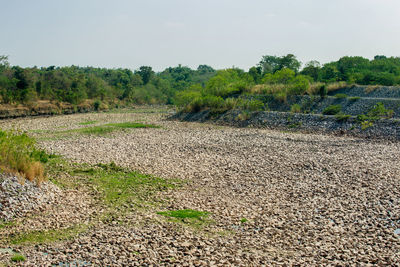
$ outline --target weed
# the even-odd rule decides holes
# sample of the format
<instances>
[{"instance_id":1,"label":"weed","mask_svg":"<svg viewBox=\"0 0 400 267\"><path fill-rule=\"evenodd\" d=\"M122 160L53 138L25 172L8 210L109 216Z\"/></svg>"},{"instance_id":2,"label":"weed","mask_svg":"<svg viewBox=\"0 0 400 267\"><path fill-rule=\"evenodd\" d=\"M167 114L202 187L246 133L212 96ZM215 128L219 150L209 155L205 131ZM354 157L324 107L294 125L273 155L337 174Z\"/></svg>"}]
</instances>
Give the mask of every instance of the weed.
<instances>
[{"instance_id":1,"label":"weed","mask_svg":"<svg viewBox=\"0 0 400 267\"><path fill-rule=\"evenodd\" d=\"M22 262L26 260L24 255L20 254L21 253L17 253L15 254L11 257L11 261L14 262Z\"/></svg>"},{"instance_id":2,"label":"weed","mask_svg":"<svg viewBox=\"0 0 400 267\"><path fill-rule=\"evenodd\" d=\"M294 113L300 113L301 111L301 106L298 104L293 104L291 107L291 112Z\"/></svg>"},{"instance_id":3,"label":"weed","mask_svg":"<svg viewBox=\"0 0 400 267\"><path fill-rule=\"evenodd\" d=\"M21 175L30 181L34 181L38 184L45 180L43 164L41 163L47 161L48 157L46 153L35 148L35 140L25 134L9 131L0 131L0 169L3 171L10 172Z\"/></svg>"},{"instance_id":4,"label":"weed","mask_svg":"<svg viewBox=\"0 0 400 267\"><path fill-rule=\"evenodd\" d=\"M246 223L248 220L245 218L243 218L239 221L243 224Z\"/></svg>"},{"instance_id":5,"label":"weed","mask_svg":"<svg viewBox=\"0 0 400 267\"><path fill-rule=\"evenodd\" d=\"M346 94L342 93L334 95L335 98L340 99L344 99L348 97Z\"/></svg>"},{"instance_id":6,"label":"weed","mask_svg":"<svg viewBox=\"0 0 400 267\"><path fill-rule=\"evenodd\" d=\"M146 124L134 122L125 122L121 123L113 123L107 124L104 126L108 126L125 129L126 128L159 128L161 127L156 125L150 124Z\"/></svg>"},{"instance_id":7,"label":"weed","mask_svg":"<svg viewBox=\"0 0 400 267\"><path fill-rule=\"evenodd\" d=\"M365 130L373 126L373 122L369 121L362 121L361 124L361 129L364 130Z\"/></svg>"},{"instance_id":8,"label":"weed","mask_svg":"<svg viewBox=\"0 0 400 267\"><path fill-rule=\"evenodd\" d=\"M340 111L341 113L342 106L340 105L331 105L327 107L322 111L322 114L327 115L335 115L339 113Z\"/></svg>"},{"instance_id":9,"label":"weed","mask_svg":"<svg viewBox=\"0 0 400 267\"><path fill-rule=\"evenodd\" d=\"M82 128L78 130L77 131L84 134L93 135L105 135L110 133L116 130L115 129L115 128L104 126L93 126L95 127L83 128Z\"/></svg>"},{"instance_id":10,"label":"weed","mask_svg":"<svg viewBox=\"0 0 400 267\"><path fill-rule=\"evenodd\" d=\"M351 115L349 115L345 114L341 112L337 114L336 113L335 117L338 122L343 122L348 121L351 117Z\"/></svg>"},{"instance_id":11,"label":"weed","mask_svg":"<svg viewBox=\"0 0 400 267\"><path fill-rule=\"evenodd\" d=\"M79 123L79 125L89 125L97 123L98 122L94 120L92 121L87 121Z\"/></svg>"},{"instance_id":12,"label":"weed","mask_svg":"<svg viewBox=\"0 0 400 267\"><path fill-rule=\"evenodd\" d=\"M88 227L87 225L75 225L65 229L43 230L37 230L24 233L18 233L17 235L10 237L9 242L14 245L27 244L44 244L53 242L63 240L69 239L77 235L86 231Z\"/></svg>"},{"instance_id":13,"label":"weed","mask_svg":"<svg viewBox=\"0 0 400 267\"><path fill-rule=\"evenodd\" d=\"M192 226L200 226L207 222L207 217L209 214L208 212L200 211L189 209L185 209L181 210L176 210L160 212L156 213L167 217L168 217L178 222L189 224Z\"/></svg>"},{"instance_id":14,"label":"weed","mask_svg":"<svg viewBox=\"0 0 400 267\"><path fill-rule=\"evenodd\" d=\"M348 98L350 102L354 102L362 98L355 96L357 97L352 97Z\"/></svg>"}]
</instances>

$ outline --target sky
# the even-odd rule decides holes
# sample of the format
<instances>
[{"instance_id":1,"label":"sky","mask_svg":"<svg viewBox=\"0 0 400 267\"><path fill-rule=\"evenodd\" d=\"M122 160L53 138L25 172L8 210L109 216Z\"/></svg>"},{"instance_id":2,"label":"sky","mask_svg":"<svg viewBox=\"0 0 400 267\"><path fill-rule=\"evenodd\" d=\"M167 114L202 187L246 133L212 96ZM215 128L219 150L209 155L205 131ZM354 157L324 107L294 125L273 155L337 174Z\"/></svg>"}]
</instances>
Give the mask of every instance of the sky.
<instances>
[{"instance_id":1,"label":"sky","mask_svg":"<svg viewBox=\"0 0 400 267\"><path fill-rule=\"evenodd\" d=\"M360 56L372 58L376 55L400 56L400 0L394 0L33 0L0 0L0 55L8 55L11 65L19 65L24 67L39 66L70 66L70 65L136 69L143 65L150 66L157 71L180 64L194 68L201 64L206 64L218 69L227 68L235 66L246 70L258 63L263 55L278 55L294 54L303 64L313 59L324 63L336 60L343 56Z\"/></svg>"}]
</instances>

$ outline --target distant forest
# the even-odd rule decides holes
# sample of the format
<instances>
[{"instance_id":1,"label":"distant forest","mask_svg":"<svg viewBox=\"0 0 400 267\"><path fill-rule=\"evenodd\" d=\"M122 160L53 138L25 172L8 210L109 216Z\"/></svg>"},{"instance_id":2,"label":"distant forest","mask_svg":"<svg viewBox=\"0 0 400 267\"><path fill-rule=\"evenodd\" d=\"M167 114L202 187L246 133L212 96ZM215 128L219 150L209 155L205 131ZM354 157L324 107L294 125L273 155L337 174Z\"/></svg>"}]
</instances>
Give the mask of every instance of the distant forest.
<instances>
[{"instance_id":1,"label":"distant forest","mask_svg":"<svg viewBox=\"0 0 400 267\"><path fill-rule=\"evenodd\" d=\"M185 66L170 67L161 72L155 73L151 66L143 66L134 71L127 69L113 69L71 66L67 67L41 67L25 68L9 65L7 56L0 56L0 103L7 104L32 103L38 100L47 100L78 104L86 100L100 101L106 103L161 104L170 104L185 105L197 98L203 98L209 96L226 98L235 94L250 93L273 93L277 95L282 94L307 94L324 90L323 86L340 82L347 84L374 85L382 85L387 86L400 85L400 57L377 56L372 60L361 57L342 57L340 60L321 65L318 61L310 61L301 68L301 64L294 55L289 54L285 56L263 56L259 63L247 71L235 68L220 70L216 70L207 65L201 65L195 70Z\"/></svg>"}]
</instances>

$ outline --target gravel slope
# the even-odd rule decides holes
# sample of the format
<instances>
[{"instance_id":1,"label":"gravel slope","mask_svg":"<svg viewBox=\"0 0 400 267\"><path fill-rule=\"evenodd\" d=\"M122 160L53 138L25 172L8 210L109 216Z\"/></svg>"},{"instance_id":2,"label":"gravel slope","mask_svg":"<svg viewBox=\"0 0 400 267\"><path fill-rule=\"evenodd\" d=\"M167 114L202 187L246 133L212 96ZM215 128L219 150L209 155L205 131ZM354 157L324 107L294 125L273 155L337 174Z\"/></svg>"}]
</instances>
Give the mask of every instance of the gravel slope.
<instances>
[{"instance_id":1,"label":"gravel slope","mask_svg":"<svg viewBox=\"0 0 400 267\"><path fill-rule=\"evenodd\" d=\"M79 128L78 122L96 120L100 123L144 120L148 123L161 124L162 129L133 129L112 134L108 137L82 136L75 135L61 139L42 139L39 144L49 151L61 154L75 161L90 163L105 163L113 161L123 166L164 177L180 178L192 181L182 190L173 191L168 194L167 209L189 208L211 212L214 223L199 232L168 222L153 213L144 214L134 212L125 219L133 225L104 224L68 242L45 246L21 248L27 257L27 265L53 264L73 262L83 265L188 265L253 266L286 264L293 265L366 265L371 264L400 265L400 238L398 234L400 226L400 144L395 142L361 140L354 138L307 134L300 134L249 128L241 129L203 124L165 121L162 114L127 113L123 114L87 114L3 121L0 125L3 129L12 127L27 130L46 130ZM43 132L36 131L35 136L44 137ZM247 222L241 223L241 218L246 218Z\"/></svg>"}]
</instances>

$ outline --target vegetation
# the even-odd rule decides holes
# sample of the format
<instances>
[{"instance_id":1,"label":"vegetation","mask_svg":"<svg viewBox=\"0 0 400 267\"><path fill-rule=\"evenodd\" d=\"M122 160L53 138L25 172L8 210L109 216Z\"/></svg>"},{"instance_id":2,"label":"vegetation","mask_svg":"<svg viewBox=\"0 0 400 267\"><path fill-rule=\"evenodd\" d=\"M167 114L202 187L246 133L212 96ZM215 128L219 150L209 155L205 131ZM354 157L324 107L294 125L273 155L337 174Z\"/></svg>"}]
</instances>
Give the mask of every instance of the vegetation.
<instances>
[{"instance_id":1,"label":"vegetation","mask_svg":"<svg viewBox=\"0 0 400 267\"><path fill-rule=\"evenodd\" d=\"M159 191L162 191L174 188L180 185L181 181L170 179L165 179L149 175L141 174L141 173L124 169L118 166L114 163L108 164L98 164L97 166L93 167L83 165L67 170L72 175L82 176L89 180L90 183L94 185L101 194L103 196L104 202L115 210L121 210L129 204L139 205L140 206L145 202L154 201L154 194Z\"/></svg>"},{"instance_id":2,"label":"vegetation","mask_svg":"<svg viewBox=\"0 0 400 267\"><path fill-rule=\"evenodd\" d=\"M36 149L34 140L25 134L9 131L0 131L0 170L3 171L18 174L30 181L34 181L38 184L45 180L44 168L42 163L47 162L50 156L43 151Z\"/></svg>"},{"instance_id":3,"label":"vegetation","mask_svg":"<svg viewBox=\"0 0 400 267\"><path fill-rule=\"evenodd\" d=\"M11 257L11 261L14 262L22 262L26 260L24 255L20 254L21 253L17 253L15 254Z\"/></svg>"},{"instance_id":4,"label":"vegetation","mask_svg":"<svg viewBox=\"0 0 400 267\"><path fill-rule=\"evenodd\" d=\"M53 66L38 68L22 68L18 66L10 66L6 56L0 56L0 102L8 104L22 103L27 105L38 100L49 100L69 103L75 105L79 104L88 99L93 100L93 108L98 111L102 105L123 103L152 104L160 103L165 104L172 104L175 93L188 88L192 85L197 84L202 85L215 74L215 70L207 65L200 65L196 71L184 66L171 67L160 73L155 73L150 66L143 66L134 72L128 69L111 69L73 66L67 67L57 67Z\"/></svg>"},{"instance_id":5,"label":"vegetation","mask_svg":"<svg viewBox=\"0 0 400 267\"><path fill-rule=\"evenodd\" d=\"M195 70L185 66L170 67L158 73L154 72L150 66L142 66L134 71L127 69L111 69L73 66L63 67L22 68L18 66L10 66L7 56L0 56L0 103L13 104L22 103L28 106L38 100L51 100L57 103L65 102L76 106L86 101L96 110L102 110L111 107L118 107L127 104L175 104L181 111L190 112L198 112L204 110L209 110L215 114L222 113L231 109L239 109L245 111L255 111L264 110L268 108L253 95L271 95L276 100L284 104L295 96L307 95L324 97L330 92L356 84L368 86L367 90L373 90L378 85L400 85L400 57L375 56L372 60L360 57L343 57L336 61L327 63L323 65L316 61L310 61L301 69L301 63L292 53L284 56L264 55L256 66L251 67L247 72L237 68L218 70L206 65L201 65ZM335 94L336 98L346 98L346 94ZM356 101L354 97L349 101Z\"/></svg>"},{"instance_id":6,"label":"vegetation","mask_svg":"<svg viewBox=\"0 0 400 267\"><path fill-rule=\"evenodd\" d=\"M327 115L335 115L341 112L342 108L342 106L340 105L331 105L327 107L322 111L322 114Z\"/></svg>"},{"instance_id":7,"label":"vegetation","mask_svg":"<svg viewBox=\"0 0 400 267\"><path fill-rule=\"evenodd\" d=\"M192 226L200 226L207 222L207 218L209 214L208 212L201 211L189 209L184 209L182 210L174 210L168 211L158 212L158 214L171 218L173 221L180 222L188 224Z\"/></svg>"},{"instance_id":8,"label":"vegetation","mask_svg":"<svg viewBox=\"0 0 400 267\"><path fill-rule=\"evenodd\" d=\"M334 95L334 97L340 99L344 99L348 97L346 94L342 93Z\"/></svg>"}]
</instances>

